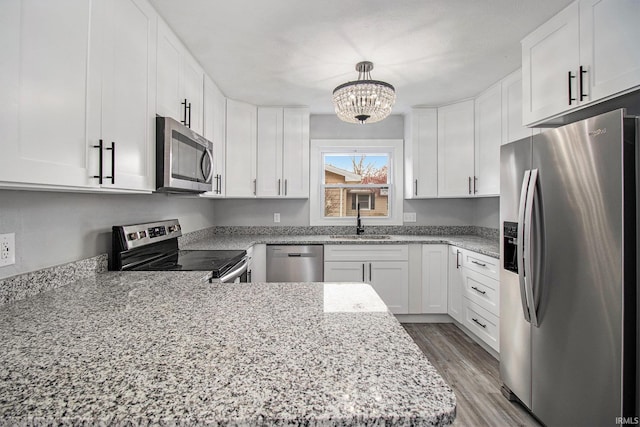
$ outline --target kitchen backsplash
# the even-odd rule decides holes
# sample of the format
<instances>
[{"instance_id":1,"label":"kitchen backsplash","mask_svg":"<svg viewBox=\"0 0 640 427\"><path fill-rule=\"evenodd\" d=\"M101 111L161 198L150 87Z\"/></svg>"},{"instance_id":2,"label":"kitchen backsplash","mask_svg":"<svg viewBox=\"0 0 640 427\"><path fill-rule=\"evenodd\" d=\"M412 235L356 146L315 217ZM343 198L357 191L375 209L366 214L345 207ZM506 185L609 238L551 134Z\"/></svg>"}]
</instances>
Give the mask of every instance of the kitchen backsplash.
<instances>
[{"instance_id":1,"label":"kitchen backsplash","mask_svg":"<svg viewBox=\"0 0 640 427\"><path fill-rule=\"evenodd\" d=\"M344 235L355 234L355 226L215 226L210 228L186 234L180 238L180 244L187 244L205 237L216 235L231 235L235 234L244 235ZM364 234L417 235L474 235L497 240L499 236L499 229L476 226L367 226Z\"/></svg>"}]
</instances>

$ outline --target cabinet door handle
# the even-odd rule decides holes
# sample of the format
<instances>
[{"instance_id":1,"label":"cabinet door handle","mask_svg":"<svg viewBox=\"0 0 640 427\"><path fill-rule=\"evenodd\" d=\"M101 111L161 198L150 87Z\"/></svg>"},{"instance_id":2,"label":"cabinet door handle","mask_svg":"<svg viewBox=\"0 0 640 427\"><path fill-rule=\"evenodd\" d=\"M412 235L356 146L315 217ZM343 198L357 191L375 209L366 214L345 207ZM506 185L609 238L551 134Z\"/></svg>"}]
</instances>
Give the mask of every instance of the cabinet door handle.
<instances>
[{"instance_id":1,"label":"cabinet door handle","mask_svg":"<svg viewBox=\"0 0 640 427\"><path fill-rule=\"evenodd\" d=\"M418 194L418 181L419 180L415 179L414 191L414 195L417 196Z\"/></svg>"},{"instance_id":2,"label":"cabinet door handle","mask_svg":"<svg viewBox=\"0 0 640 427\"><path fill-rule=\"evenodd\" d=\"M93 145L93 148L98 148L99 150L99 174L97 175L92 176L92 178L98 178L98 182L101 186L103 183L103 141L101 138L98 145Z\"/></svg>"},{"instance_id":3,"label":"cabinet door handle","mask_svg":"<svg viewBox=\"0 0 640 427\"><path fill-rule=\"evenodd\" d=\"M183 115L184 117L182 121L181 119L181 123L182 123L186 126L188 126L187 117L187 101L186 97L182 103L180 104L184 106L183 111Z\"/></svg>"},{"instance_id":4,"label":"cabinet door handle","mask_svg":"<svg viewBox=\"0 0 640 427\"><path fill-rule=\"evenodd\" d=\"M472 179L469 175L468 180L468 194L472 194Z\"/></svg>"},{"instance_id":5,"label":"cabinet door handle","mask_svg":"<svg viewBox=\"0 0 640 427\"><path fill-rule=\"evenodd\" d=\"M369 263L369 281L372 282L372 265L373 264Z\"/></svg>"},{"instance_id":6,"label":"cabinet door handle","mask_svg":"<svg viewBox=\"0 0 640 427\"><path fill-rule=\"evenodd\" d=\"M462 253L458 250L457 249L456 256L456 268L458 269L460 268L459 255Z\"/></svg>"},{"instance_id":7,"label":"cabinet door handle","mask_svg":"<svg viewBox=\"0 0 640 427\"><path fill-rule=\"evenodd\" d=\"M486 328L486 324L483 324L476 319L477 318L472 318L473 321L477 324L483 328Z\"/></svg>"},{"instance_id":8,"label":"cabinet door handle","mask_svg":"<svg viewBox=\"0 0 640 427\"><path fill-rule=\"evenodd\" d=\"M575 99L577 98L573 98L572 93L572 80L576 77L572 75L571 71L569 71L568 74L568 95L569 105L572 105L572 102L577 100Z\"/></svg>"},{"instance_id":9,"label":"cabinet door handle","mask_svg":"<svg viewBox=\"0 0 640 427\"><path fill-rule=\"evenodd\" d=\"M218 194L222 194L222 175L220 174L218 175L219 179L219 187Z\"/></svg>"},{"instance_id":10,"label":"cabinet door handle","mask_svg":"<svg viewBox=\"0 0 640 427\"><path fill-rule=\"evenodd\" d=\"M288 190L288 181L286 178L284 181L284 195L287 196Z\"/></svg>"},{"instance_id":11,"label":"cabinet door handle","mask_svg":"<svg viewBox=\"0 0 640 427\"><path fill-rule=\"evenodd\" d=\"M486 267L486 264L484 263L479 262L474 260L471 261L471 262L477 265L484 267Z\"/></svg>"},{"instance_id":12,"label":"cabinet door handle","mask_svg":"<svg viewBox=\"0 0 640 427\"><path fill-rule=\"evenodd\" d=\"M191 128L191 104L189 101L188 108L188 123L187 127Z\"/></svg>"},{"instance_id":13,"label":"cabinet door handle","mask_svg":"<svg viewBox=\"0 0 640 427\"><path fill-rule=\"evenodd\" d=\"M109 179L111 179L111 184L115 184L115 142L111 142L111 147L107 147L106 150L111 150L111 161L112 159L111 166L111 176L107 176L104 178Z\"/></svg>"},{"instance_id":14,"label":"cabinet door handle","mask_svg":"<svg viewBox=\"0 0 640 427\"><path fill-rule=\"evenodd\" d=\"M255 179L253 180L254 188L253 194L256 195L257 195L257 179Z\"/></svg>"},{"instance_id":15,"label":"cabinet door handle","mask_svg":"<svg viewBox=\"0 0 640 427\"><path fill-rule=\"evenodd\" d=\"M363 262L362 267L362 281L365 282L365 265Z\"/></svg>"},{"instance_id":16,"label":"cabinet door handle","mask_svg":"<svg viewBox=\"0 0 640 427\"><path fill-rule=\"evenodd\" d=\"M470 288L483 295L487 294L486 293L486 291L483 291L474 286L473 286Z\"/></svg>"},{"instance_id":17,"label":"cabinet door handle","mask_svg":"<svg viewBox=\"0 0 640 427\"><path fill-rule=\"evenodd\" d=\"M281 179L278 179L278 196L282 195L281 194Z\"/></svg>"},{"instance_id":18,"label":"cabinet door handle","mask_svg":"<svg viewBox=\"0 0 640 427\"><path fill-rule=\"evenodd\" d=\"M579 91L580 101L583 101L584 98L588 97L588 94L584 93L583 88L584 90L584 76L587 72L587 70L582 66L580 66L579 69L580 76L579 77Z\"/></svg>"},{"instance_id":19,"label":"cabinet door handle","mask_svg":"<svg viewBox=\"0 0 640 427\"><path fill-rule=\"evenodd\" d=\"M478 190L477 189L478 178L474 176L474 185L473 183L474 194L477 194Z\"/></svg>"}]
</instances>

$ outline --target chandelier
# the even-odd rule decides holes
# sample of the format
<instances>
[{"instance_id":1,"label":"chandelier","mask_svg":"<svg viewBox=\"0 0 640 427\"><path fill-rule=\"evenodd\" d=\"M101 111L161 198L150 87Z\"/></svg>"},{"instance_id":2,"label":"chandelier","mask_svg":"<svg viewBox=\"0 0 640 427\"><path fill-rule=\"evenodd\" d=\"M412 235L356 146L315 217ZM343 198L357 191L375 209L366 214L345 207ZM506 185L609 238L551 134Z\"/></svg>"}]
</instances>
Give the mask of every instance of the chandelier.
<instances>
[{"instance_id":1,"label":"chandelier","mask_svg":"<svg viewBox=\"0 0 640 427\"><path fill-rule=\"evenodd\" d=\"M370 73L373 68L373 62L364 61L358 63L355 68L358 72L358 80L345 83L340 85L333 90L333 100L336 114L341 120L351 123L372 123L380 121L387 117L390 113L396 98L394 87L390 84L382 81L372 80Z\"/></svg>"}]
</instances>

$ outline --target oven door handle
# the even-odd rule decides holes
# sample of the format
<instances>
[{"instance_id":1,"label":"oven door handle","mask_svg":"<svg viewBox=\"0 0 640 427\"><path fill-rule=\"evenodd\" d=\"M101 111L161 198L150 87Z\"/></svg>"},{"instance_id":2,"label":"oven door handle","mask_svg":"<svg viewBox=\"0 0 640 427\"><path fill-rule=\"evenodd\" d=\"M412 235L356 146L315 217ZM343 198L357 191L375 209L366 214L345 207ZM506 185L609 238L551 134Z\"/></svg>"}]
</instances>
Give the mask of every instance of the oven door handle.
<instances>
[{"instance_id":1,"label":"oven door handle","mask_svg":"<svg viewBox=\"0 0 640 427\"><path fill-rule=\"evenodd\" d=\"M239 277L243 274L248 270L248 257L245 256L234 266L230 272L219 278L220 283L232 283L235 279Z\"/></svg>"}]
</instances>

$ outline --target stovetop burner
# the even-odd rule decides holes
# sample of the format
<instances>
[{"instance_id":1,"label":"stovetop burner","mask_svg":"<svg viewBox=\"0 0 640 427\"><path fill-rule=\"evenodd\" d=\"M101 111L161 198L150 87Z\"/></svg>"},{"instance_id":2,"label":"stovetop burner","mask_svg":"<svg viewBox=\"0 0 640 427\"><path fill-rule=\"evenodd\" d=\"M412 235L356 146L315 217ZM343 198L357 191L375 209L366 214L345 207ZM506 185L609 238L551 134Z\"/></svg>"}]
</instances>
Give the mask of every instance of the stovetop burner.
<instances>
[{"instance_id":1,"label":"stovetop burner","mask_svg":"<svg viewBox=\"0 0 640 427\"><path fill-rule=\"evenodd\" d=\"M232 268L236 264L241 261L246 254L246 251L238 250L181 250L171 254L137 266L131 269L137 271L212 271L213 278L219 278Z\"/></svg>"}]
</instances>

